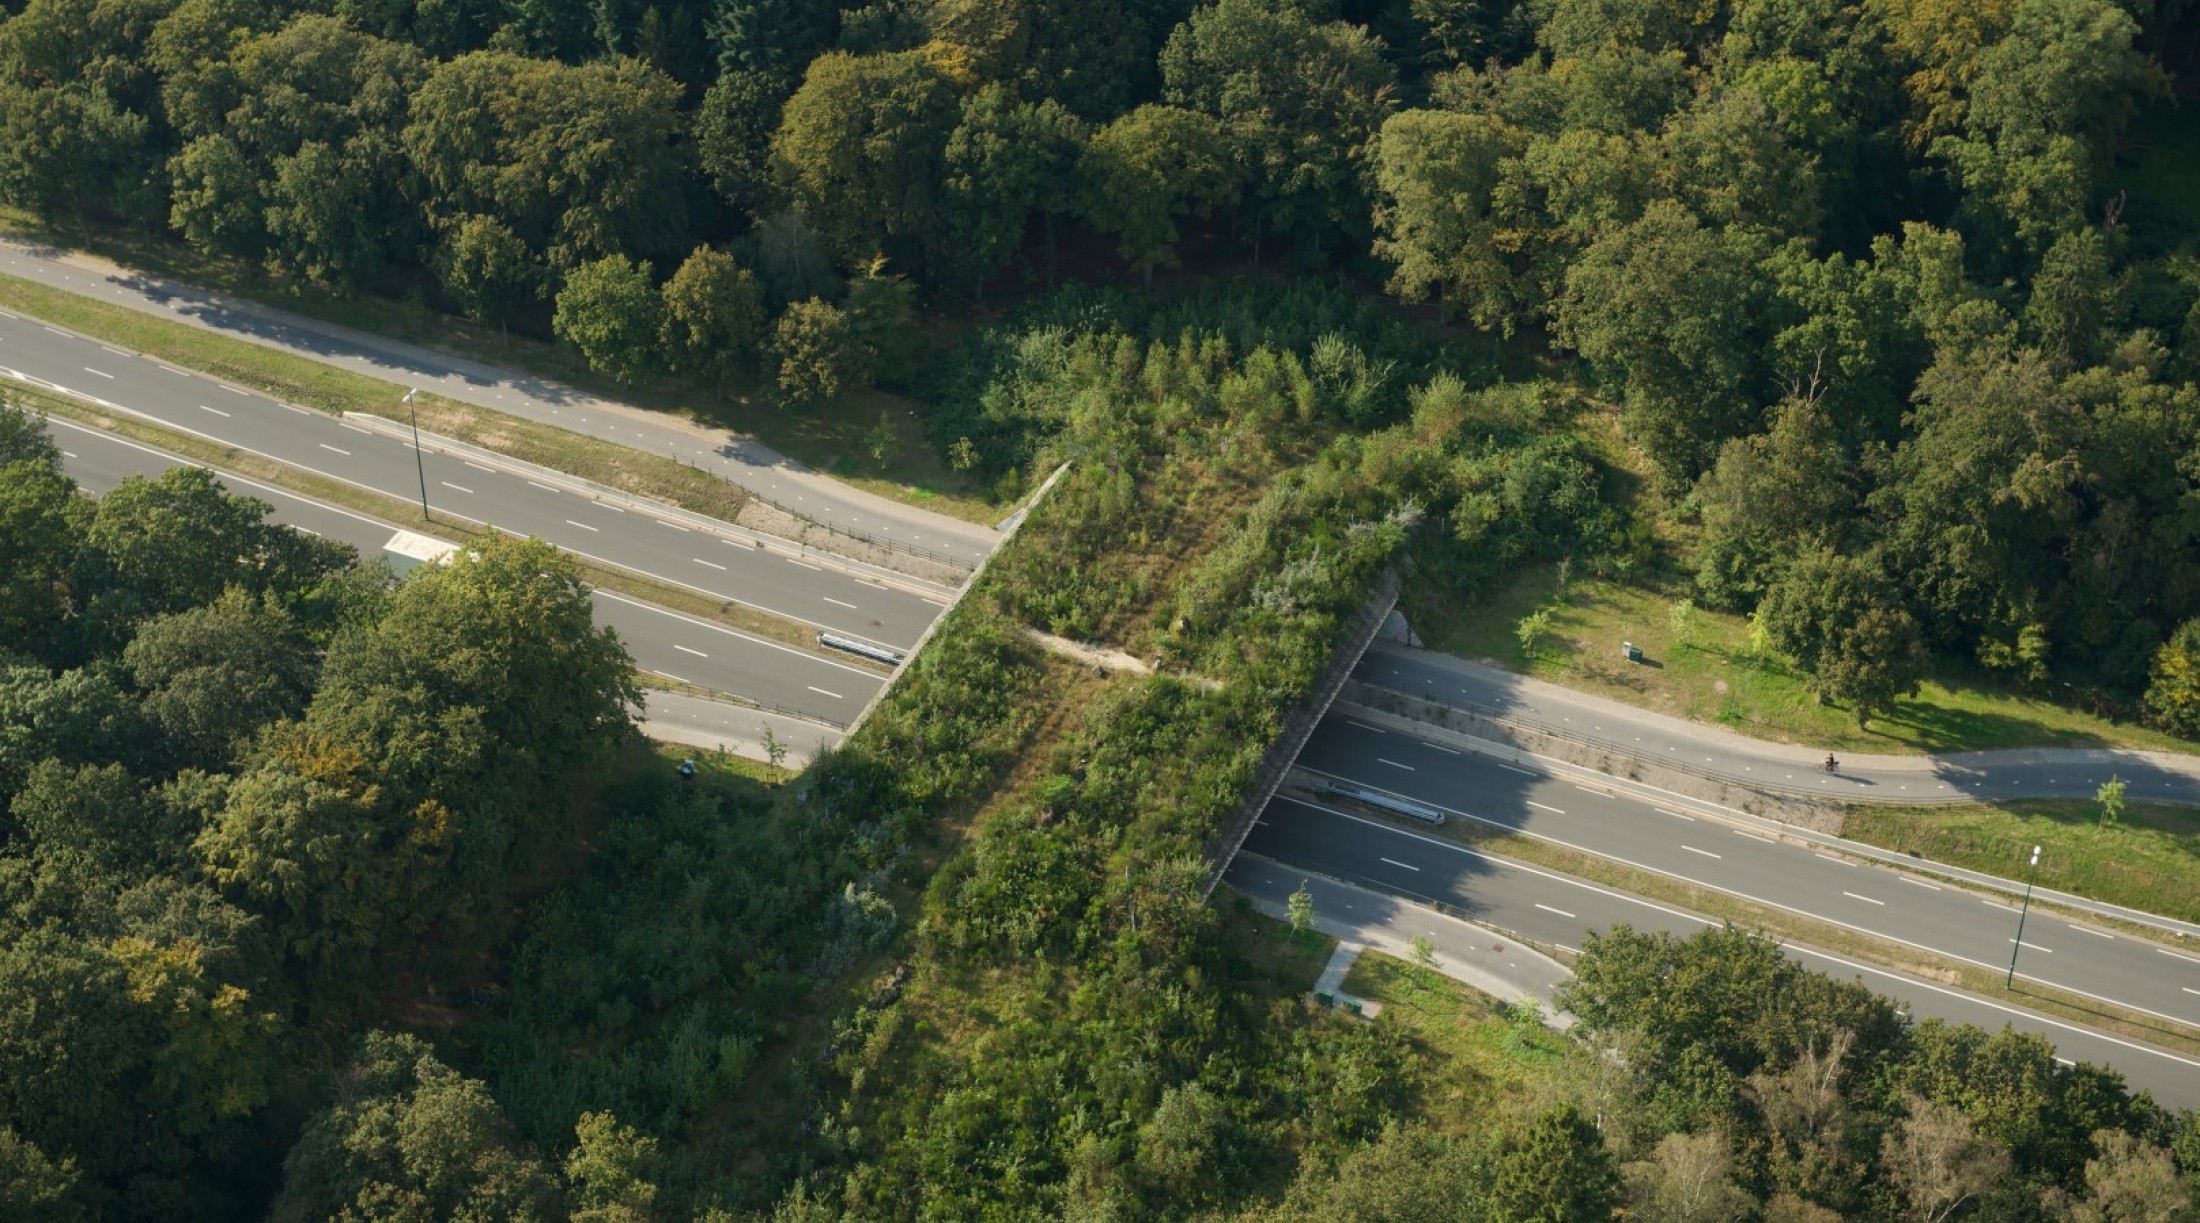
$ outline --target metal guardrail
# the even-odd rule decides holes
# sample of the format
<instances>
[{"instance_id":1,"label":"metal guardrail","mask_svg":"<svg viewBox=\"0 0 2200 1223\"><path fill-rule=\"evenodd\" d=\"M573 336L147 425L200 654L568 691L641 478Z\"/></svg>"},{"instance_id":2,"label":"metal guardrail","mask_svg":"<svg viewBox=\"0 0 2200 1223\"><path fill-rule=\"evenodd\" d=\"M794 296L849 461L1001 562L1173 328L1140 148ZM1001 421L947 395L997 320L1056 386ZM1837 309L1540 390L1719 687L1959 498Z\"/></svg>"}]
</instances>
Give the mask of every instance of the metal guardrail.
<instances>
[{"instance_id":1,"label":"metal guardrail","mask_svg":"<svg viewBox=\"0 0 2200 1223\"><path fill-rule=\"evenodd\" d=\"M1210 848L1210 875L1204 895L1209 896L1250 833L1250 829L1352 673L1400 596L1403 575L1395 565L1385 570L1362 610L1347 641L1335 654L1304 701L1287 715L1278 736L1270 745L1250 783L1239 815Z\"/></svg>"}]
</instances>

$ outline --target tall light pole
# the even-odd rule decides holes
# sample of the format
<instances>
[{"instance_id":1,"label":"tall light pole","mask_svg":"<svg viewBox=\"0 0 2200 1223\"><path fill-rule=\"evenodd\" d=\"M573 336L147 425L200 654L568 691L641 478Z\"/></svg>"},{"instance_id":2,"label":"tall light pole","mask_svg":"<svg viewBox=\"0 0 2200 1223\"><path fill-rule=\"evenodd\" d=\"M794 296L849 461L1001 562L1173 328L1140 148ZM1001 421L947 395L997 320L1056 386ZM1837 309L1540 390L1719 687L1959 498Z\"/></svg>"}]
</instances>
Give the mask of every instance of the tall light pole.
<instances>
[{"instance_id":1,"label":"tall light pole","mask_svg":"<svg viewBox=\"0 0 2200 1223\"><path fill-rule=\"evenodd\" d=\"M2014 940L2010 965L2005 981L2005 989L2013 987L2013 978L2018 956L2022 945L2021 940L2041 851L2041 847L2035 845L2032 850L2026 888L2016 936Z\"/></svg>"},{"instance_id":2,"label":"tall light pole","mask_svg":"<svg viewBox=\"0 0 2200 1223\"><path fill-rule=\"evenodd\" d=\"M421 453L417 420L417 409L414 403L418 388L414 386L404 395L402 401L408 408L410 414L417 473L419 479L420 497L424 520L431 520L425 484L424 463Z\"/></svg>"}]
</instances>

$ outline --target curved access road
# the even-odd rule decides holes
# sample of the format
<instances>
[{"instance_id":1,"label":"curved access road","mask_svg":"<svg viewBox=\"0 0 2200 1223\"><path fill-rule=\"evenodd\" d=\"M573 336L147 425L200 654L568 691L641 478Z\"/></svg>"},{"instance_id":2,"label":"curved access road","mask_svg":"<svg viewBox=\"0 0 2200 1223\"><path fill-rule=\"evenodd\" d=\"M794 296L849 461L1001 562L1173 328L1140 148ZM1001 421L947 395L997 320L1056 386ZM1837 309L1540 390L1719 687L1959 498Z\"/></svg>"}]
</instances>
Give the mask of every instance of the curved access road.
<instances>
[{"instance_id":1,"label":"curved access road","mask_svg":"<svg viewBox=\"0 0 2200 1223\"><path fill-rule=\"evenodd\" d=\"M417 503L424 487L432 513L534 536L581 556L800 623L905 650L943 610L945 603L688 527L640 509L626 510L450 454L424 450L417 467L410 442L376 432L0 310L0 374L66 391L136 417L398 499Z\"/></svg>"},{"instance_id":2,"label":"curved access road","mask_svg":"<svg viewBox=\"0 0 2200 1223\"><path fill-rule=\"evenodd\" d=\"M2200 755L2106 749L2029 749L1926 756L1844 755L1834 776L1823 772L1823 748L1770 743L1715 726L1658 713L1436 652L1379 643L1367 652L1354 675L1358 680L1522 724L1765 792L1804 795L1838 801L1899 804L2040 797L2090 797L2113 776L2126 781L2130 799L2200 805Z\"/></svg>"},{"instance_id":3,"label":"curved access road","mask_svg":"<svg viewBox=\"0 0 2200 1223\"><path fill-rule=\"evenodd\" d=\"M0 236L0 272L277 349L374 377L639 449L672 455L815 520L976 565L1002 538L991 528L903 504L857 489L793 461L751 438L600 398L550 380L300 315L113 263L100 257Z\"/></svg>"},{"instance_id":4,"label":"curved access road","mask_svg":"<svg viewBox=\"0 0 2200 1223\"><path fill-rule=\"evenodd\" d=\"M597 623L615 628L639 667L701 687L787 708L806 718L843 726L852 721L887 678L876 672L598 589L592 593ZM85 489L102 493L133 475L156 476L172 466L193 465L189 461L66 419L49 419L49 430L63 452L63 468ZM299 530L351 544L367 559L377 557L398 526L277 487L217 470L218 476L234 494L259 498L273 506L271 518ZM740 730L757 731L756 713L667 699L668 715L695 727L715 729L720 741L740 744ZM837 742L838 735L817 731L810 739ZM659 694L650 694L649 707L654 714Z\"/></svg>"}]
</instances>

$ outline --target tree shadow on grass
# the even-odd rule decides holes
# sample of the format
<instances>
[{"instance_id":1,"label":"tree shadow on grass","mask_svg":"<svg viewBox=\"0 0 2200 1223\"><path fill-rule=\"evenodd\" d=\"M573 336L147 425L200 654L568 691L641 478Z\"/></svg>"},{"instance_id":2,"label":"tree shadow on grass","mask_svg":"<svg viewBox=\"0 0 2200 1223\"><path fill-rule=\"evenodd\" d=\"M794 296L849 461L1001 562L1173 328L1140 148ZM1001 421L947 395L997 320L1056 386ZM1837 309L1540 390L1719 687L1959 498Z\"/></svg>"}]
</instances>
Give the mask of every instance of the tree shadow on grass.
<instances>
[{"instance_id":1,"label":"tree shadow on grass","mask_svg":"<svg viewBox=\"0 0 2200 1223\"><path fill-rule=\"evenodd\" d=\"M1893 712L1874 719L1873 732L1886 735L1885 727L1904 727L1909 733L1905 737L1932 752L2047 746L2070 748L2090 748L2114 746L2100 736L2044 726L2034 719L1981 710L1954 708L1917 702L1898 702Z\"/></svg>"}]
</instances>

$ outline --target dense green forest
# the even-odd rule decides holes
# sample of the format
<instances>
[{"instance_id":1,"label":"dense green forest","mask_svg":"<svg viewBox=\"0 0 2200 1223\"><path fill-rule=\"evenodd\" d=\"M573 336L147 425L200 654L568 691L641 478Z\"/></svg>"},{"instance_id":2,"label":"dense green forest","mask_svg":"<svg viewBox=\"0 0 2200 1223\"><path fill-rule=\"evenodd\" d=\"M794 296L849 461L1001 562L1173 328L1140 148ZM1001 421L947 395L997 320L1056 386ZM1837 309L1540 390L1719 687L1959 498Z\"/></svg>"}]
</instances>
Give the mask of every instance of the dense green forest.
<instances>
[{"instance_id":1,"label":"dense green forest","mask_svg":"<svg viewBox=\"0 0 2200 1223\"><path fill-rule=\"evenodd\" d=\"M1071 466L856 737L777 788L713 769L688 786L631 734L628 662L549 549L507 542L399 585L186 472L83 499L30 421L0 419L0 1217L34 1219L1110 1219L1681 1220L2176 1219L2200 1174L2200 1128L2026 1038L1911 1023L1862 988L1803 973L1749 935L1594 940L1571 1003L1585 1023L1542 1093L1438 1107L1436 1055L1387 1026L1308 1009L1258 923L1209 883L1206 850L1377 575L1397 563L1458 599L1536 560L1622 577L1677 559L1707 605L1750 611L1829 696L1870 713L1938 656L2036 686L2077 680L2188 735L2200 733L2200 228L2189 202L2117 186L2131 117L2170 96L2162 54L2192 39L2182 5L2104 0L1387 0L907 0L844 10L817 0L342 0L29 0L0 23L0 194L68 231L120 224L329 291L420 295L485 322L553 335L610 377L762 385L793 410L875 380L909 391L935 447L1010 497ZM1027 626L1124 648L1159 671L1100 676L1030 646Z\"/></svg>"}]
</instances>

